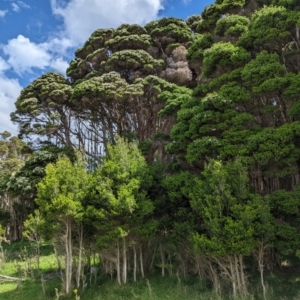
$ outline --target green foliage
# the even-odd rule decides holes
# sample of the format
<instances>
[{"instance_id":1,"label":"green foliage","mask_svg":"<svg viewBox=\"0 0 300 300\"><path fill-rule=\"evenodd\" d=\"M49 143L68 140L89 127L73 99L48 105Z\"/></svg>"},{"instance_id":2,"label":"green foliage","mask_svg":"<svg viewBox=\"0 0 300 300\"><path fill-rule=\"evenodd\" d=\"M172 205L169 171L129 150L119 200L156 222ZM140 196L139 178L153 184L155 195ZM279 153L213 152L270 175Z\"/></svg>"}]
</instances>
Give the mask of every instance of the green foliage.
<instances>
[{"instance_id":1,"label":"green foliage","mask_svg":"<svg viewBox=\"0 0 300 300\"><path fill-rule=\"evenodd\" d=\"M290 31L293 26L295 26L295 20L289 18L289 14L286 8L281 6L267 6L253 13L251 17L251 21L249 26L249 30L244 33L239 40L238 45L245 47L247 49L260 48L258 47L264 46L271 50L271 49L279 51L286 38L290 35Z\"/></svg>"},{"instance_id":2,"label":"green foliage","mask_svg":"<svg viewBox=\"0 0 300 300\"><path fill-rule=\"evenodd\" d=\"M50 72L43 75L39 78L35 80L27 87L22 90L20 95L15 104L17 110L11 114L12 121L20 125L20 137L31 135L46 135L50 136L56 133L60 127L60 120L64 118L65 112L63 108L67 101L68 101L71 94L71 88L67 80L60 74L54 72ZM59 118L49 118L49 116L55 114ZM64 139L60 142L67 143Z\"/></svg>"},{"instance_id":3,"label":"green foliage","mask_svg":"<svg viewBox=\"0 0 300 300\"><path fill-rule=\"evenodd\" d=\"M250 21L247 17L245 17L238 15L225 15L225 16L217 21L216 25L215 34L216 34L220 36L229 36L238 37L247 31Z\"/></svg>"},{"instance_id":4,"label":"green foliage","mask_svg":"<svg viewBox=\"0 0 300 300\"><path fill-rule=\"evenodd\" d=\"M258 199L257 196L250 193L248 187L248 180L247 171L240 160L224 165L220 162L214 160L209 162L202 174L202 178L196 179L195 184L190 194L192 207L196 212L200 214L204 224L203 231L194 234L194 240L197 251L209 256L218 256L239 254L244 255L249 255L256 245L255 236L255 229L253 221L260 218L256 203Z\"/></svg>"},{"instance_id":5,"label":"green foliage","mask_svg":"<svg viewBox=\"0 0 300 300\"><path fill-rule=\"evenodd\" d=\"M230 43L221 42L214 44L209 48L204 51L203 66L203 76L209 76L214 73L218 74L216 71L220 72L220 68L223 72L225 71L229 71L235 68L242 66L250 60L250 54L242 48L235 46Z\"/></svg>"},{"instance_id":6,"label":"green foliage","mask_svg":"<svg viewBox=\"0 0 300 300\"><path fill-rule=\"evenodd\" d=\"M111 258L110 264L129 262L131 271L133 256L139 254L152 263L147 268L158 266L179 277L188 273L204 273L215 279L212 267L221 267L229 273L230 258L241 259L235 266L243 273L243 256L254 256L260 267L274 264L268 251L281 255L295 255L299 249L299 163L300 159L299 48L299 3L294 0L243 1L217 0L199 15L193 16L186 21L174 18L162 18L144 26L125 24L116 29L97 29L76 53L67 70L68 80L56 73L48 73L35 80L20 93L12 118L20 127L20 136L37 136L69 146L79 145L85 147L90 160L97 161L99 152L96 148L103 144L106 154L99 158L100 164L88 171L85 163L59 156L63 150L50 146L35 153L20 167L26 148L15 138L10 139L7 132L0 134L0 191L22 196L22 202L13 203L14 211L26 214L34 209L31 201L35 196L38 183L37 204L43 219L31 216L26 222L25 235L41 230L45 236L58 238L61 227L70 221L72 226L84 225L86 242L91 251L100 251ZM7 217L3 208L0 212L0 223L7 225ZM180 81L177 76L180 72L190 74L188 81ZM121 238L124 252L120 256L114 246L119 249ZM199 256L194 255L190 250L191 242ZM261 258L256 257L263 250Z\"/></svg>"},{"instance_id":7,"label":"green foliage","mask_svg":"<svg viewBox=\"0 0 300 300\"><path fill-rule=\"evenodd\" d=\"M115 145L108 145L107 154L103 161L103 165L98 168L94 174L92 186L95 192L91 192L93 196L86 199L85 206L87 209L88 218L94 225L97 229L103 231L103 236L97 236L99 245L105 246L112 240L129 235L134 237L136 235L145 238L154 234L156 230L157 223L149 218L152 213L154 208L146 193L148 187L151 183L151 178L144 158L139 151L136 143L127 143L123 138L118 137Z\"/></svg>"},{"instance_id":8,"label":"green foliage","mask_svg":"<svg viewBox=\"0 0 300 300\"><path fill-rule=\"evenodd\" d=\"M23 198L30 199L32 202L36 194L36 184L44 177L45 173L45 167L48 165L46 164L55 162L60 154L66 154L72 159L74 158L74 154L72 149L66 148L59 148L55 146L50 144L43 147L38 152L34 152L25 162L10 178L7 184L9 192L15 195L21 195Z\"/></svg>"},{"instance_id":9,"label":"green foliage","mask_svg":"<svg viewBox=\"0 0 300 300\"><path fill-rule=\"evenodd\" d=\"M187 59L194 61L192 60L203 60L204 50L209 48L212 46L213 42L213 36L210 34L205 33L207 34L196 35L195 41L194 41L192 45L189 49L188 48Z\"/></svg>"}]
</instances>

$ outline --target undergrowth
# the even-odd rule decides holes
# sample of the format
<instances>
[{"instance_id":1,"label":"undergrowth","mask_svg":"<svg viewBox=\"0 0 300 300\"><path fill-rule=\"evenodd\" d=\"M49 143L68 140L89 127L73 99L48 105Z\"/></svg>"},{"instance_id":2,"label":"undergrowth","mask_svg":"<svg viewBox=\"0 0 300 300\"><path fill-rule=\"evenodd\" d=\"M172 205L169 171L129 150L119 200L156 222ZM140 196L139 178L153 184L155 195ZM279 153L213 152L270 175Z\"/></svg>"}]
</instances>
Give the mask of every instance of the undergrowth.
<instances>
[{"instance_id":1,"label":"undergrowth","mask_svg":"<svg viewBox=\"0 0 300 300\"><path fill-rule=\"evenodd\" d=\"M62 299L79 300L125 300L129 299L144 300L163 300L167 299L178 300L229 300L233 298L226 296L226 291L224 291L224 295L217 297L209 283L196 277L190 277L186 280L168 276L163 277L159 274L153 274L148 277L135 282L130 282L125 285L118 285L115 279L111 279L103 275L98 276L97 281L86 287L84 292L81 288L75 293L67 297L60 294L61 286L61 280L57 271L57 265L55 256L53 253L52 245L44 244L41 249L41 257L40 272L36 271L35 256L35 250L29 243L23 242L17 242L10 245L5 245L6 255L6 260L0 272L1 275L17 277L23 279L21 284L17 289L17 283L13 282L4 282L0 283L0 300L58 300ZM265 276L268 284L268 295L267 300L296 300L300 299L300 278L299 265L293 264L293 266L279 268ZM258 274L252 272L249 278L250 296L241 300L262 299L259 284ZM32 260L30 267L33 271L28 270L28 260Z\"/></svg>"}]
</instances>

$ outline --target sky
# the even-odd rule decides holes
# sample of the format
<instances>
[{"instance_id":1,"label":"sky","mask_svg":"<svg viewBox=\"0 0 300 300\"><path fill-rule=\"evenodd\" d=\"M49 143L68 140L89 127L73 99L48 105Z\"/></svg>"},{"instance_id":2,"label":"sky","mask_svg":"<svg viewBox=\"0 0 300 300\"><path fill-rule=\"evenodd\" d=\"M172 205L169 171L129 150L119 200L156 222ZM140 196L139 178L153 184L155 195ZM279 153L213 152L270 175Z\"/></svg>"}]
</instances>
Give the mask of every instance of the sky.
<instances>
[{"instance_id":1,"label":"sky","mask_svg":"<svg viewBox=\"0 0 300 300\"><path fill-rule=\"evenodd\" d=\"M10 121L10 113L15 110L14 104L18 97L21 90L42 74L49 71L57 71L65 75L65 71L69 63L74 57L74 51L82 45L97 28L115 28L124 23L144 25L151 21L164 17L173 17L185 19L192 15L199 14L203 11L204 7L215 1L211 0L79 0L0 0L0 133L6 130L17 135L17 126Z\"/></svg>"}]
</instances>

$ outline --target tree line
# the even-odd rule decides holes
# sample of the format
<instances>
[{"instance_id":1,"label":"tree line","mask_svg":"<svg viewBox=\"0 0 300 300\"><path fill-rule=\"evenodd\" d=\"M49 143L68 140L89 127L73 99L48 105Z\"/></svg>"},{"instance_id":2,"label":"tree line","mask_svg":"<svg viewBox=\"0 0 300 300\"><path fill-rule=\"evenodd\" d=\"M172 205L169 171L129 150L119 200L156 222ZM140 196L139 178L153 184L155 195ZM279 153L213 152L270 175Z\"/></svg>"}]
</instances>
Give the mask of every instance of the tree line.
<instances>
[{"instance_id":1,"label":"tree line","mask_svg":"<svg viewBox=\"0 0 300 300\"><path fill-rule=\"evenodd\" d=\"M251 258L260 276L261 294L266 298L267 288L264 275L280 264L280 260L287 255L297 256L300 244L299 225L300 188L299 183L300 133L299 105L300 31L300 6L296 0L236 1L217 0L200 14L185 20L165 17L144 26L125 24L116 29L97 29L76 53L67 70L67 78L55 72L46 73L24 88L16 102L16 109L11 115L12 120L19 125L19 136L11 138L4 131L0 145L0 219L10 239L21 239L24 232L55 240L59 252L64 254L64 288L68 294L74 282L77 287L83 286L84 268L92 265L92 253L99 253L102 271L115 279L121 284L144 276L154 270L180 277L196 274L209 281L219 296L228 285L234 298L249 295L248 268L244 258ZM25 137L29 143L22 142Z\"/></svg>"}]
</instances>

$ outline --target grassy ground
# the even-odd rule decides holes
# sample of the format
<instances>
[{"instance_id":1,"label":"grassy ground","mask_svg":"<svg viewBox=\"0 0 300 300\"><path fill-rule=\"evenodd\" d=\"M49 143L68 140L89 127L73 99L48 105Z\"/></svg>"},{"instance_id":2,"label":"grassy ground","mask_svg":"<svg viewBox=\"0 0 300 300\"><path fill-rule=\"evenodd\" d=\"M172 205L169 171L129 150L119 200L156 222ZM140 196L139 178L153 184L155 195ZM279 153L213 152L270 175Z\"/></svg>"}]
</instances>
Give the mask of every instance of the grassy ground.
<instances>
[{"instance_id":1,"label":"grassy ground","mask_svg":"<svg viewBox=\"0 0 300 300\"><path fill-rule=\"evenodd\" d=\"M57 267L55 256L51 245L43 244L40 268L43 274L48 274L42 289L42 282L37 272L31 274L30 269L36 269L36 261L32 255L34 252L30 243L14 243L5 247L7 260L0 270L0 274L5 275L24 278L22 283L18 289L16 283L0 283L0 300L42 300L67 299L62 296L56 297L55 289L60 290L61 284L60 278L50 275L57 275L56 271ZM78 291L81 300L125 300L129 299L152 300L164 299L181 300L213 300L217 298L210 286L197 278L189 278L189 280L180 280L167 276L163 279L160 275L154 276L140 280L136 283L132 282L126 285L119 286L115 280L99 277L97 283L87 288L84 293ZM300 266L294 263L292 265L283 267L265 276L269 286L268 300L300 300ZM249 295L248 299L262 299L258 283L258 276L249 277L251 297ZM74 294L68 298L76 300L76 295ZM227 300L232 298L223 296L222 299Z\"/></svg>"}]
</instances>

